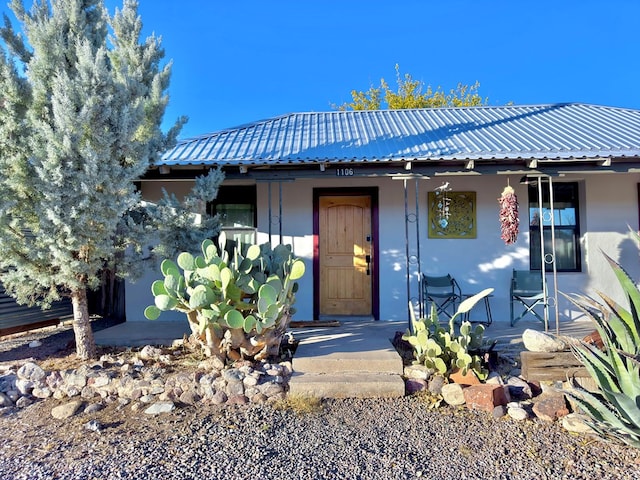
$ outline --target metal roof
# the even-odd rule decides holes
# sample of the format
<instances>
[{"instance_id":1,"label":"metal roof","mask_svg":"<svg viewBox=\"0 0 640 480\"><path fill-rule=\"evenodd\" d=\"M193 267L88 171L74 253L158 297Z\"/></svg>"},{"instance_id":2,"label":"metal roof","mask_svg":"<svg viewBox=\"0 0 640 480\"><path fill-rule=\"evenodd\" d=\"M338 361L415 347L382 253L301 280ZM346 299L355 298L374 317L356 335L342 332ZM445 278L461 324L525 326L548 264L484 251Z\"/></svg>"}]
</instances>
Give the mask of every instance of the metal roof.
<instances>
[{"instance_id":1,"label":"metal roof","mask_svg":"<svg viewBox=\"0 0 640 480\"><path fill-rule=\"evenodd\" d=\"M410 161L497 160L579 160L640 157L640 110L574 103L563 104L466 107L429 109L313 112L289 114L180 141L174 148L164 154L158 164L167 166L206 165L236 166L295 165L310 163L380 163L402 160Z\"/></svg>"}]
</instances>

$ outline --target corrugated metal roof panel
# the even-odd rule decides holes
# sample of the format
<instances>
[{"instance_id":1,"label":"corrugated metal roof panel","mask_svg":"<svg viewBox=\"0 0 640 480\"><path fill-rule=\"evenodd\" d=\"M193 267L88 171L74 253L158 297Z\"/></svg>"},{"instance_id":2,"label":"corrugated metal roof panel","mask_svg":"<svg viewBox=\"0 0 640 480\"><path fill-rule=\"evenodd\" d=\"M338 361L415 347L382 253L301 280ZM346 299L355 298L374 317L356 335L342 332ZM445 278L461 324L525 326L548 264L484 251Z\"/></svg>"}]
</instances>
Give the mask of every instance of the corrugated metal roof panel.
<instances>
[{"instance_id":1,"label":"corrugated metal roof panel","mask_svg":"<svg viewBox=\"0 0 640 480\"><path fill-rule=\"evenodd\" d=\"M159 165L274 165L322 162L384 162L396 160L419 160L572 159L607 157L640 157L640 111L613 107L579 104L552 104L548 105L472 107L402 110L309 112L289 114L181 141L171 150L164 154Z\"/></svg>"}]
</instances>

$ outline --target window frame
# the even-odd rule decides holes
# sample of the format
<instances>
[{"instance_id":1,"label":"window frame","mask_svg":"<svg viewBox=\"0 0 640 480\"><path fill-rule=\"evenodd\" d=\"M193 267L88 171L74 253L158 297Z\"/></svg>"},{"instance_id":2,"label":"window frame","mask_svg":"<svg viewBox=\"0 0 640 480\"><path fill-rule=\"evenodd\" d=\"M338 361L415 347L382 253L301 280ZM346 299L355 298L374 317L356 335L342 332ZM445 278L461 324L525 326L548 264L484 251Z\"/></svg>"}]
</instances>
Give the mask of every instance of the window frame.
<instances>
[{"instance_id":1,"label":"window frame","mask_svg":"<svg viewBox=\"0 0 640 480\"><path fill-rule=\"evenodd\" d=\"M257 189L255 184L253 185L224 185L219 187L218 194L213 202L208 202L207 207L207 212L211 215L218 215L219 206L228 204L251 205L253 226L224 226L220 221L220 232L225 232L229 243L234 233L243 235L250 234L253 238L252 244L257 240Z\"/></svg>"},{"instance_id":2,"label":"window frame","mask_svg":"<svg viewBox=\"0 0 640 480\"><path fill-rule=\"evenodd\" d=\"M556 189L569 187L572 191L570 197L571 204L574 211L575 221L574 225L554 225L555 234L558 239L558 232L571 232L573 235L573 245L574 249L573 260L576 268L559 268L556 263L556 272L582 272L582 256L580 242L580 205L581 201L580 192L580 183L576 181L568 182L553 182L552 185L554 196L554 203L567 202L567 197L560 194ZM538 196L538 185L528 185L528 211L527 211L529 227L529 263L530 270L538 271L542 268L539 248L540 242L540 224L536 225L532 225L531 220L531 208L539 209ZM549 182L543 180L542 190L543 202L543 209L550 207L549 196ZM545 242L545 247L551 240L551 225L545 225L543 220L542 225ZM552 268L552 263L548 263L549 268ZM534 245L538 247L534 252ZM557 260L557 253L555 261Z\"/></svg>"}]
</instances>

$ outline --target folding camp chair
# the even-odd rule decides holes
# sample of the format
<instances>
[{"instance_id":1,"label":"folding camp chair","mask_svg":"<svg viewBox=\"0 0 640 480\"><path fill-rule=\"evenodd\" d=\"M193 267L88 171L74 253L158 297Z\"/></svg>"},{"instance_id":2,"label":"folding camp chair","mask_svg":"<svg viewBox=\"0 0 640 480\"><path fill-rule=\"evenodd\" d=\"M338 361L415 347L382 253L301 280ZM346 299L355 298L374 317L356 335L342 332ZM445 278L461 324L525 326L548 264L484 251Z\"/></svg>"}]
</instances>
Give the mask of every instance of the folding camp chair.
<instances>
[{"instance_id":1,"label":"folding camp chair","mask_svg":"<svg viewBox=\"0 0 640 480\"><path fill-rule=\"evenodd\" d=\"M510 290L511 306L510 310L511 316L511 326L528 314L532 314L544 324L546 320L533 308L540 304L545 305L546 309L545 298L546 296L543 287L542 275L540 271L516 270L514 268L512 277ZM525 308L518 317L514 317L514 302L520 302Z\"/></svg>"},{"instance_id":2,"label":"folding camp chair","mask_svg":"<svg viewBox=\"0 0 640 480\"><path fill-rule=\"evenodd\" d=\"M435 304L437 313L443 313L450 318L456 313L456 304L461 300L462 296L460 288L455 280L451 275L441 276L429 276L422 274L422 280L423 298L426 308L424 309L427 316L429 313L429 306L431 303Z\"/></svg>"}]
</instances>

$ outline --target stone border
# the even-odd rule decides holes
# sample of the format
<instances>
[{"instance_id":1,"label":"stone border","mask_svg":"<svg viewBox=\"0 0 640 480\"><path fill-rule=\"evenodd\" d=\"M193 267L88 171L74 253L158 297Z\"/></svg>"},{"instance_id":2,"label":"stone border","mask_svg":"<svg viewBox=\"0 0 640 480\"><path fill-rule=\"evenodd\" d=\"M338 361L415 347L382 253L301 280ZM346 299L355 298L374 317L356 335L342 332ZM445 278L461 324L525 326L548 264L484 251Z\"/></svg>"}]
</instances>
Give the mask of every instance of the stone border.
<instances>
[{"instance_id":1,"label":"stone border","mask_svg":"<svg viewBox=\"0 0 640 480\"><path fill-rule=\"evenodd\" d=\"M272 403L286 398L289 379L292 373L291 362L269 363L263 362L254 364L247 361L236 362L233 367L227 368L220 362L214 359L203 360L196 367L185 367L181 350L170 351L150 346L146 346L136 353L103 355L99 360L74 369L46 371L30 360L7 368L0 375L0 409L23 408L40 399L54 398L60 400L71 399L69 410L65 414L54 409L52 415L62 418L75 414L84 402L90 403L87 409L96 411L108 404L117 402L121 408L128 405L135 410L144 409L145 413L153 414L171 410L180 405L242 405L250 403Z\"/></svg>"}]
</instances>

